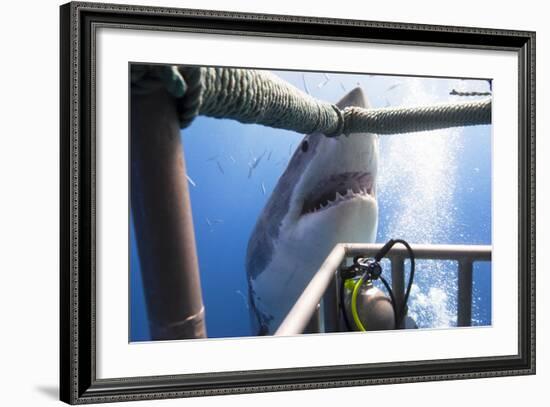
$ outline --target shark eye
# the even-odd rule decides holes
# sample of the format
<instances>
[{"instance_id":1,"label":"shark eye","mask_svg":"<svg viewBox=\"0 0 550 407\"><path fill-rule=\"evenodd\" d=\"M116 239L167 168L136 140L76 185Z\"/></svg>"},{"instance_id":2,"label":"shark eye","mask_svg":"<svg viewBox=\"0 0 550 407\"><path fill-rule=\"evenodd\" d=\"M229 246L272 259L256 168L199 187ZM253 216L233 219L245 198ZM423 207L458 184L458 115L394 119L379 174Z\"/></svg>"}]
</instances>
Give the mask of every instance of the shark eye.
<instances>
[{"instance_id":1,"label":"shark eye","mask_svg":"<svg viewBox=\"0 0 550 407\"><path fill-rule=\"evenodd\" d=\"M309 147L308 141L306 140L304 140L301 145L301 148L302 152L307 152Z\"/></svg>"}]
</instances>

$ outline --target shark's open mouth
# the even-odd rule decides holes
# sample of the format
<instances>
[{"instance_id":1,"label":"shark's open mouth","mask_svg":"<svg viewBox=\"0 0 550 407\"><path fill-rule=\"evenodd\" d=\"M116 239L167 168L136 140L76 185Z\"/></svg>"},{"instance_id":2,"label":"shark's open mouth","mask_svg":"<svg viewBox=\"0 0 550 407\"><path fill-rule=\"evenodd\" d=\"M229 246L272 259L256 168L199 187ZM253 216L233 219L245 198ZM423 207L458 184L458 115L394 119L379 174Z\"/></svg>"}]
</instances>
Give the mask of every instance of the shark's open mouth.
<instances>
[{"instance_id":1,"label":"shark's open mouth","mask_svg":"<svg viewBox=\"0 0 550 407\"><path fill-rule=\"evenodd\" d=\"M359 197L375 196L374 182L374 178L370 173L362 172L347 172L334 175L319 182L315 188L313 188L304 201L302 209L302 214L307 214L332 207L342 202Z\"/></svg>"}]
</instances>

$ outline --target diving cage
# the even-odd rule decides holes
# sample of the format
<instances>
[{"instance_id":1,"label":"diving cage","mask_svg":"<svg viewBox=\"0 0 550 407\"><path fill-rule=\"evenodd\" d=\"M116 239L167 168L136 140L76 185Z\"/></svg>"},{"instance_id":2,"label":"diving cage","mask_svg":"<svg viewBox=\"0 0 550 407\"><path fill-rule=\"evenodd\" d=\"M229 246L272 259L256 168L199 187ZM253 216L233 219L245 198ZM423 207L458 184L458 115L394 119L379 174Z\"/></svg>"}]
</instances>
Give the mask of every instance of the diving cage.
<instances>
[{"instance_id":1,"label":"diving cage","mask_svg":"<svg viewBox=\"0 0 550 407\"><path fill-rule=\"evenodd\" d=\"M275 333L276 336L282 336L319 332L340 332L341 321L340 302L340 270L347 267L347 260L357 256L366 257L373 257L382 248L384 244L348 244L342 243L335 246L320 268L311 280ZM448 245L410 244L416 259L435 260L449 260L458 262L457 326L471 326L472 316L473 262L491 261L491 245ZM391 263L391 277L392 289L397 307L402 308L405 294L405 276L404 265L408 255L405 247L393 247L387 255Z\"/></svg>"}]
</instances>

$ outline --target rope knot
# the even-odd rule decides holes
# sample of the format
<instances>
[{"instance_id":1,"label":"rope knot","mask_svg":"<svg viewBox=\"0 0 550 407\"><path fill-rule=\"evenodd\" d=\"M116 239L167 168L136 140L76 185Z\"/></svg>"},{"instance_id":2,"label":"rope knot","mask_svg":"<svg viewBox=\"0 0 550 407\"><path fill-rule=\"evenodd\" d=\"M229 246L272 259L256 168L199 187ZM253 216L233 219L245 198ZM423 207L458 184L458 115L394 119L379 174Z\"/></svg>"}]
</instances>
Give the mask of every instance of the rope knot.
<instances>
[{"instance_id":1,"label":"rope knot","mask_svg":"<svg viewBox=\"0 0 550 407\"><path fill-rule=\"evenodd\" d=\"M343 134L344 129L345 125L345 118L344 113L339 107L334 104L330 105L336 113L337 115L337 122L335 130L331 132L328 132L324 133L325 136L330 137L337 137Z\"/></svg>"},{"instance_id":2,"label":"rope knot","mask_svg":"<svg viewBox=\"0 0 550 407\"><path fill-rule=\"evenodd\" d=\"M199 115L203 100L202 94L203 92L203 73L201 67L178 67L177 70L182 77L186 86L186 90L182 97L177 99L177 107L180 124L180 128L185 128L189 126L195 117Z\"/></svg>"}]
</instances>

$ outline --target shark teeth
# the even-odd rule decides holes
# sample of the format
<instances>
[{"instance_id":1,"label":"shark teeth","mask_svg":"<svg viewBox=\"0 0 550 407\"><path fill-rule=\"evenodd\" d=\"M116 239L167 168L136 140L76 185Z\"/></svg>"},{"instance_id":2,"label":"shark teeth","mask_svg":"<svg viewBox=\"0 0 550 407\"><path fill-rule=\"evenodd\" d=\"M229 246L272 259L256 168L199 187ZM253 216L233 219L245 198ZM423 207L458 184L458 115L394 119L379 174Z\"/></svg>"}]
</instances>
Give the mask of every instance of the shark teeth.
<instances>
[{"instance_id":1,"label":"shark teeth","mask_svg":"<svg viewBox=\"0 0 550 407\"><path fill-rule=\"evenodd\" d=\"M326 201L316 206L310 213L313 213L324 210L331 207L335 206L340 203L355 198L360 197L364 197L369 195L367 191L362 189L355 191L351 188L344 192L345 193L336 192L334 198Z\"/></svg>"},{"instance_id":2,"label":"shark teeth","mask_svg":"<svg viewBox=\"0 0 550 407\"><path fill-rule=\"evenodd\" d=\"M365 197L370 196L375 198L374 189L374 178L370 173L354 172L349 172L334 175L318 182L312 189L304 201L302 209L302 214L315 212L329 208L345 201L359 197Z\"/></svg>"}]
</instances>

